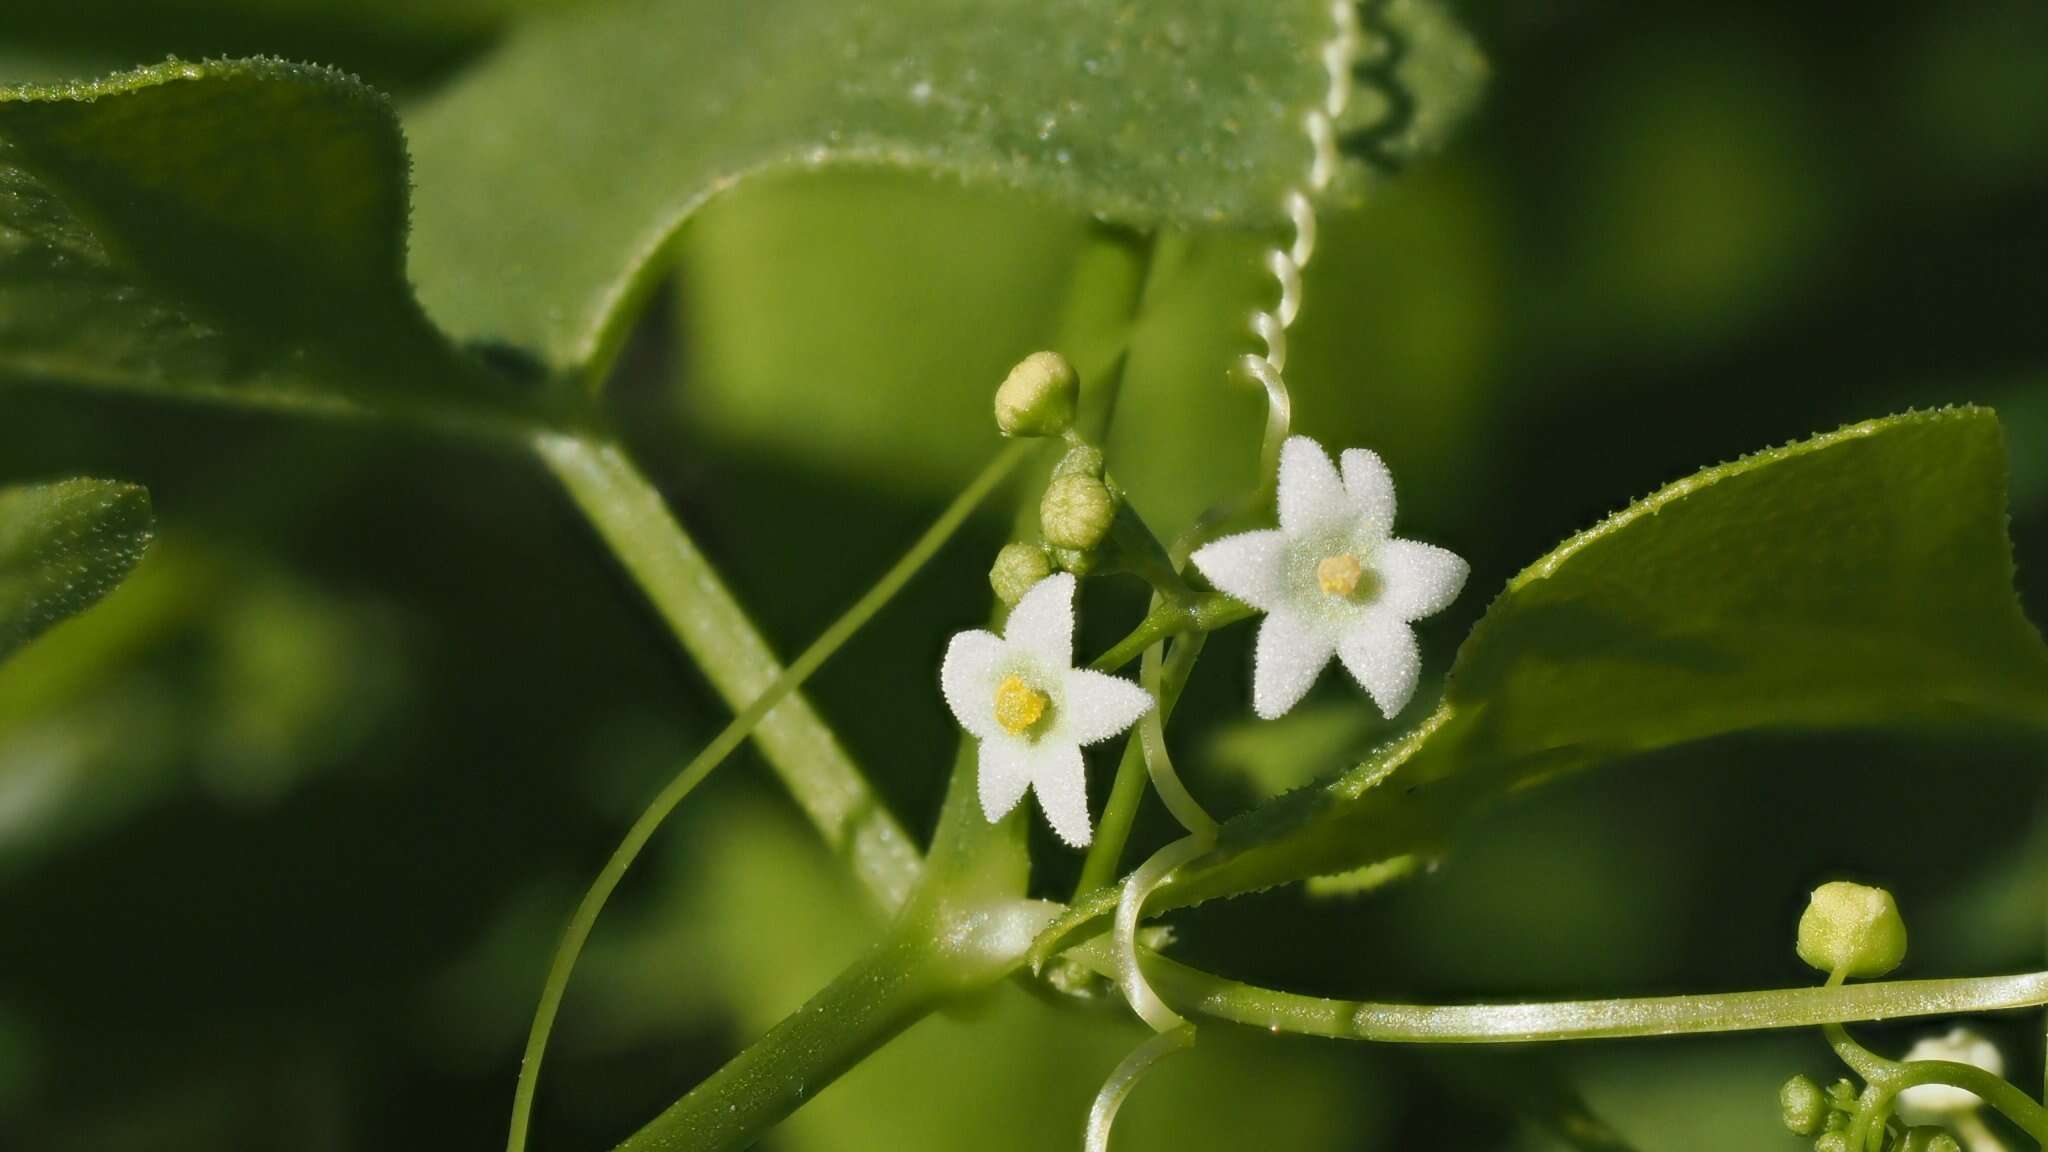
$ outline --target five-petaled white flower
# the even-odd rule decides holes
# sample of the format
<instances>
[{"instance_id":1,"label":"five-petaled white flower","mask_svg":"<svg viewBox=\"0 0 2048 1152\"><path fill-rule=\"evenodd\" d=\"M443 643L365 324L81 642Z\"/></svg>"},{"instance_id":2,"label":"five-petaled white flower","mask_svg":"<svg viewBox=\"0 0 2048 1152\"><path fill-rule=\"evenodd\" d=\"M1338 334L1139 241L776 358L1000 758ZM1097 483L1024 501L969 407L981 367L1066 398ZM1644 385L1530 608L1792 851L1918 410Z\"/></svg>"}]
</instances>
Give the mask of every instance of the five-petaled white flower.
<instances>
[{"instance_id":1,"label":"five-petaled white flower","mask_svg":"<svg viewBox=\"0 0 2048 1152\"><path fill-rule=\"evenodd\" d=\"M1070 846L1085 847L1092 837L1081 746L1105 740L1130 727L1153 706L1151 695L1129 681L1072 665L1075 577L1061 572L1035 583L1011 610L1002 638L979 629L954 635L944 657L940 678L945 699L961 725L979 740L978 789L983 812L992 823L1008 813L1032 789L1054 831Z\"/></svg>"},{"instance_id":2,"label":"five-petaled white flower","mask_svg":"<svg viewBox=\"0 0 2048 1152\"><path fill-rule=\"evenodd\" d=\"M1458 596L1469 568L1456 554L1435 546L1391 537L1396 505L1392 475L1372 451L1356 449L1343 452L1341 474L1317 441L1297 435L1283 445L1278 472L1278 529L1242 533L1212 542L1192 554L1193 565L1218 589L1267 614L1257 637L1254 673L1254 710L1268 720L1285 714L1306 694L1334 653L1389 719L1399 712L1415 692L1421 661L1411 622L1439 612Z\"/></svg>"}]
</instances>

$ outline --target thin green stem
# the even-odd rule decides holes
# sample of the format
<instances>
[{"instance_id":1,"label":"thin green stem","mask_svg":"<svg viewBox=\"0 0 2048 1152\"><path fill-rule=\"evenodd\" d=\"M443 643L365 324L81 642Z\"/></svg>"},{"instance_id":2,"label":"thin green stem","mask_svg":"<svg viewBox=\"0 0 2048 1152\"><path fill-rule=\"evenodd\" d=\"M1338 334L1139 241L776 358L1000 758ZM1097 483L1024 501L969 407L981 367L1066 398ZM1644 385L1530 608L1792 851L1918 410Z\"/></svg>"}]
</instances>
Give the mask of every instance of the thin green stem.
<instances>
[{"instance_id":1,"label":"thin green stem","mask_svg":"<svg viewBox=\"0 0 2048 1152\"><path fill-rule=\"evenodd\" d=\"M2048 1148L2048 1109L2002 1078L1976 1066L1956 1061L1916 1060L1894 1065L1883 1083L1895 1093L1918 1085L1940 1083L1964 1089L1975 1094L2024 1131L2040 1145Z\"/></svg>"},{"instance_id":2,"label":"thin green stem","mask_svg":"<svg viewBox=\"0 0 2048 1152\"><path fill-rule=\"evenodd\" d=\"M669 511L660 494L616 445L547 435L536 440L537 451L727 704L737 712L770 691L786 672L713 567ZM848 856L857 875L884 909L899 907L921 871L914 843L881 803L833 733L801 694L793 694L759 719L754 735L765 758L834 851ZM944 537L928 534L905 560L919 563ZM1003 453L997 466L1003 473L1015 465L1022 449ZM958 500L941 521L951 529L965 512ZM915 569L898 566L905 578ZM975 487L976 500L988 487Z\"/></svg>"},{"instance_id":3,"label":"thin green stem","mask_svg":"<svg viewBox=\"0 0 2048 1152\"><path fill-rule=\"evenodd\" d=\"M1149 778L1142 734L1134 734L1126 743L1094 842L1087 853L1075 892L1077 898L1111 883L1115 878ZM1167 656L1157 698L1160 724L1169 720L1205 639L1206 630L1190 629ZM1202 600L1191 616L1213 628L1244 606L1222 597L1210 597ZM1098 669L1115 657L1115 649L1094 663ZM1153 613L1159 613L1163 602L1155 598ZM1146 633L1148 625L1142 624L1134 636Z\"/></svg>"},{"instance_id":4,"label":"thin green stem","mask_svg":"<svg viewBox=\"0 0 2048 1152\"><path fill-rule=\"evenodd\" d=\"M547 1041L578 957L609 897L653 834L688 794L758 728L764 731L771 715L813 673L887 603L946 542L971 513L1029 453L1028 443L1006 446L881 579L734 717L732 721L661 790L630 828L575 911L556 950L530 1032L516 1090L508 1142L508 1152L524 1149L538 1077ZM855 866L884 908L892 912L903 904L922 869L913 847L880 807L873 807L867 828L874 831L877 819L888 824L866 852L856 835ZM550 462L570 469L564 481L573 484L590 476L588 456L579 450L552 444ZM803 800L800 786L813 777L784 774ZM835 847L846 841L833 836L839 825L820 823ZM631 467L614 451L611 466ZM853 780L864 792L866 785L856 775ZM882 851L884 844L901 850Z\"/></svg>"},{"instance_id":5,"label":"thin green stem","mask_svg":"<svg viewBox=\"0 0 2048 1152\"><path fill-rule=\"evenodd\" d=\"M1206 633L1251 616L1255 610L1231 597L1211 593L1185 605L1158 598L1145 618L1128 634L1090 663L1090 667L1100 671L1113 672L1140 658L1149 646L1169 638L1190 633Z\"/></svg>"},{"instance_id":6,"label":"thin green stem","mask_svg":"<svg viewBox=\"0 0 2048 1152\"><path fill-rule=\"evenodd\" d=\"M1842 1062L1866 1081L1875 1081L1883 1078L1888 1070L1897 1067L1893 1063L1871 1052L1849 1036L1839 1020L1822 1024L1823 1034ZM1847 971L1838 969L1829 975L1822 987L1831 989L1845 986Z\"/></svg>"},{"instance_id":7,"label":"thin green stem","mask_svg":"<svg viewBox=\"0 0 2048 1152\"><path fill-rule=\"evenodd\" d=\"M1140 719L1139 738L1144 753L1147 772L1154 789L1175 819L1193 836L1205 838L1212 845L1217 823L1188 791L1178 776L1165 742L1163 714L1157 708ZM1147 650L1141 662L1140 684L1157 699L1163 696L1163 643ZM1189 667L1199 654L1203 637L1196 635L1182 641L1175 647Z\"/></svg>"},{"instance_id":8,"label":"thin green stem","mask_svg":"<svg viewBox=\"0 0 2048 1152\"><path fill-rule=\"evenodd\" d=\"M1141 806L1147 780L1142 745L1134 733L1126 742L1093 843L1087 852L1075 890L1076 898L1109 884L1116 878L1123 852ZM1160 708L1171 708L1168 701L1160 700Z\"/></svg>"},{"instance_id":9,"label":"thin green stem","mask_svg":"<svg viewBox=\"0 0 2048 1152\"><path fill-rule=\"evenodd\" d=\"M1500 1043L1691 1034L1813 1026L1854 1021L1969 1014L2048 1005L2048 972L1989 977L1878 982L1841 987L1813 987L1686 996L1535 1003L1428 1006L1324 999L1252 986L1200 971L1145 951L1142 965L1153 987L1176 1011L1303 1035L1397 1043Z\"/></svg>"}]
</instances>

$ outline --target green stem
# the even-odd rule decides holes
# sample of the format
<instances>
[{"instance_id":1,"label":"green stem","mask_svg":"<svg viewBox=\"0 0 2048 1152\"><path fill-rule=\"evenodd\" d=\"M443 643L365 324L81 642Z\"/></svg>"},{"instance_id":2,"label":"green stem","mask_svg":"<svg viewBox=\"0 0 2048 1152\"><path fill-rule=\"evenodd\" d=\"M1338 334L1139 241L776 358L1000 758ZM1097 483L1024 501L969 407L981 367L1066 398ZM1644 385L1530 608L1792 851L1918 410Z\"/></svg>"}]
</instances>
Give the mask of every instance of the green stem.
<instances>
[{"instance_id":1,"label":"green stem","mask_svg":"<svg viewBox=\"0 0 2048 1152\"><path fill-rule=\"evenodd\" d=\"M1127 741L1095 839L1086 856L1075 892L1076 898L1113 882L1120 866L1121 858L1141 804L1148 776L1142 737L1134 733ZM1197 633L1177 643L1167 657L1158 703L1161 724L1170 718L1202 644L1203 634Z\"/></svg>"},{"instance_id":2,"label":"green stem","mask_svg":"<svg viewBox=\"0 0 2048 1152\"><path fill-rule=\"evenodd\" d=\"M650 483L615 444L544 435L534 442L540 455L729 706L738 711L772 690L785 671L728 589ZM754 735L766 759L834 851L850 856L855 873L885 910L899 907L921 872L917 850L908 835L883 806L830 729L800 694L794 694L760 718ZM944 539L945 531L927 534L881 585L862 601L870 615ZM1006 451L968 494L978 500L1024 453ZM957 501L934 529L956 527L968 506Z\"/></svg>"},{"instance_id":3,"label":"green stem","mask_svg":"<svg viewBox=\"0 0 2048 1152\"><path fill-rule=\"evenodd\" d=\"M945 989L924 953L901 941L890 941L862 958L769 1032L620 1145L616 1152L708 1152L746 1147L854 1065L940 1005Z\"/></svg>"},{"instance_id":4,"label":"green stem","mask_svg":"<svg viewBox=\"0 0 2048 1152\"><path fill-rule=\"evenodd\" d=\"M1842 987L1813 987L1686 996L1536 1003L1433 1006L1333 1000L1288 993L1235 982L1147 952L1142 955L1145 975L1161 997L1183 1015L1200 1015L1301 1035L1400 1043L1500 1043L1691 1034L1813 1026L1852 1021L1968 1014L2048 1005L2048 972L1989 977L1879 982Z\"/></svg>"},{"instance_id":5,"label":"green stem","mask_svg":"<svg viewBox=\"0 0 2048 1152\"><path fill-rule=\"evenodd\" d=\"M1109 884L1116 878L1124 849L1141 806L1147 780L1141 743L1134 732L1126 742L1093 843L1087 852L1075 890L1076 898ZM1158 705L1164 709L1172 706L1163 699Z\"/></svg>"},{"instance_id":6,"label":"green stem","mask_svg":"<svg viewBox=\"0 0 2048 1152\"><path fill-rule=\"evenodd\" d=\"M1205 633L1250 617L1256 610L1229 597L1212 593L1184 605L1160 598L1137 627L1091 663L1090 667L1099 671L1114 672L1138 658L1153 644L1177 635L1193 632Z\"/></svg>"},{"instance_id":7,"label":"green stem","mask_svg":"<svg viewBox=\"0 0 2048 1152\"><path fill-rule=\"evenodd\" d=\"M971 513L1030 452L1027 444L1007 446L873 587L772 681L658 794L631 827L577 907L554 954L529 1036L516 1090L508 1139L508 1152L523 1152L546 1043L578 957L609 897L658 827L696 786L758 728L766 744L766 724L787 698L901 589L944 544ZM884 811L870 802L869 816L851 837L855 867L884 908L893 912L904 903L922 868L907 838ZM583 448L544 443L543 452L576 492L588 494L576 484L630 465L613 449L596 449L611 456L604 469L592 468ZM816 819L850 789L843 778L815 804L804 804ZM784 777L803 802L812 774L784 771ZM819 822L835 849L848 842L841 822ZM700 564L702 560L676 526L677 544ZM766 653L757 637L752 647L740 646L741 655ZM866 785L855 773L850 782L864 792ZM715 591L722 591L706 568L703 573ZM838 748L828 732L817 738Z\"/></svg>"},{"instance_id":8,"label":"green stem","mask_svg":"<svg viewBox=\"0 0 2048 1152\"><path fill-rule=\"evenodd\" d=\"M950 905L919 899L879 945L745 1051L620 1145L616 1152L719 1152L746 1147L851 1067L934 1009L994 985L1015 969L1034 934L1053 916L1057 906L1038 901L1006 900Z\"/></svg>"},{"instance_id":9,"label":"green stem","mask_svg":"<svg viewBox=\"0 0 2048 1152\"><path fill-rule=\"evenodd\" d=\"M1973 1065L1950 1061L1916 1060L1892 1066L1891 1073L1883 1083L1893 1094L1914 1086L1937 1083L1951 1085L1974 1093L2028 1134L2038 1144L2048 1148L2048 1109L2002 1078Z\"/></svg>"}]
</instances>

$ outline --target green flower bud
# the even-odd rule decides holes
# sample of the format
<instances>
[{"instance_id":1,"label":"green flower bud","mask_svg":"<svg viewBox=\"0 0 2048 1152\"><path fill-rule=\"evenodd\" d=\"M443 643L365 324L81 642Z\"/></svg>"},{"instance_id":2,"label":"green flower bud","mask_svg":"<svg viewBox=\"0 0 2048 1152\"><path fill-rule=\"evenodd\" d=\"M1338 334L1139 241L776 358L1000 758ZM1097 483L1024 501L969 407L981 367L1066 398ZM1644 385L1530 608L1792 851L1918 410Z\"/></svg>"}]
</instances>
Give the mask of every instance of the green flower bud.
<instances>
[{"instance_id":1,"label":"green flower bud","mask_svg":"<svg viewBox=\"0 0 2048 1152\"><path fill-rule=\"evenodd\" d=\"M1040 507L1040 528L1045 541L1056 547L1084 551L1092 549L1106 536L1116 515L1116 500L1102 479L1093 476L1071 473L1054 477L1046 488Z\"/></svg>"},{"instance_id":2,"label":"green flower bud","mask_svg":"<svg viewBox=\"0 0 2048 1152\"><path fill-rule=\"evenodd\" d=\"M1901 1152L1962 1152L1960 1145L1953 1136L1944 1129L1934 1126L1914 1126L1906 1130L1905 1137L1900 1146Z\"/></svg>"},{"instance_id":3,"label":"green flower bud","mask_svg":"<svg viewBox=\"0 0 2048 1152\"><path fill-rule=\"evenodd\" d=\"M1872 978L1891 972L1904 958L1907 944L1906 928L1890 893L1881 889L1838 880L1816 888L1798 926L1797 953L1803 961L1823 972L1845 971L1849 977Z\"/></svg>"},{"instance_id":4,"label":"green flower bud","mask_svg":"<svg viewBox=\"0 0 2048 1152\"><path fill-rule=\"evenodd\" d=\"M1078 379L1071 365L1057 352L1044 351L1032 354L1013 368L996 393L994 408L997 424L1004 435L1016 437L1058 436L1073 424L1078 396Z\"/></svg>"},{"instance_id":5,"label":"green flower bud","mask_svg":"<svg viewBox=\"0 0 2048 1152\"><path fill-rule=\"evenodd\" d=\"M1847 1135L1840 1131L1831 1131L1822 1135L1815 1141L1814 1148L1815 1152L1849 1152L1849 1145Z\"/></svg>"},{"instance_id":6,"label":"green flower bud","mask_svg":"<svg viewBox=\"0 0 2048 1152\"><path fill-rule=\"evenodd\" d=\"M1015 605L1031 587L1051 574L1052 566L1042 546L1014 541L1001 549L989 573L990 584L997 598L1005 605Z\"/></svg>"},{"instance_id":7,"label":"green flower bud","mask_svg":"<svg viewBox=\"0 0 2048 1152\"><path fill-rule=\"evenodd\" d=\"M1795 1075L1784 1083L1779 1094L1782 1120L1788 1130L1797 1135L1811 1136L1821 1131L1830 1109L1826 1095L1814 1081L1803 1075Z\"/></svg>"}]
</instances>

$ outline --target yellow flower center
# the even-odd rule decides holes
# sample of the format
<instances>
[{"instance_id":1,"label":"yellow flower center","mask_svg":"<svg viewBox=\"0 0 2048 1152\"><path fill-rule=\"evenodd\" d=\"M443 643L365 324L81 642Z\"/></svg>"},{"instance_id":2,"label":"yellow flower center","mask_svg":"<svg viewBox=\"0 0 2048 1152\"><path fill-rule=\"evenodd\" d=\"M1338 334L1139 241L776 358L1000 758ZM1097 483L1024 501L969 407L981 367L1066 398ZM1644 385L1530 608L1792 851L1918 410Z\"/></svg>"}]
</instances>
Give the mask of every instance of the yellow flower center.
<instances>
[{"instance_id":1,"label":"yellow flower center","mask_svg":"<svg viewBox=\"0 0 2048 1152\"><path fill-rule=\"evenodd\" d=\"M1315 572L1318 584L1322 592L1332 597L1349 598L1357 591L1363 576L1363 568L1355 556L1348 552L1324 558L1318 563Z\"/></svg>"},{"instance_id":2,"label":"yellow flower center","mask_svg":"<svg viewBox=\"0 0 2048 1152\"><path fill-rule=\"evenodd\" d=\"M1043 693L1032 688L1019 676L1012 674L1004 678L997 686L994 705L995 717L1005 730L1015 735L1022 735L1042 720L1050 705L1049 698Z\"/></svg>"}]
</instances>

